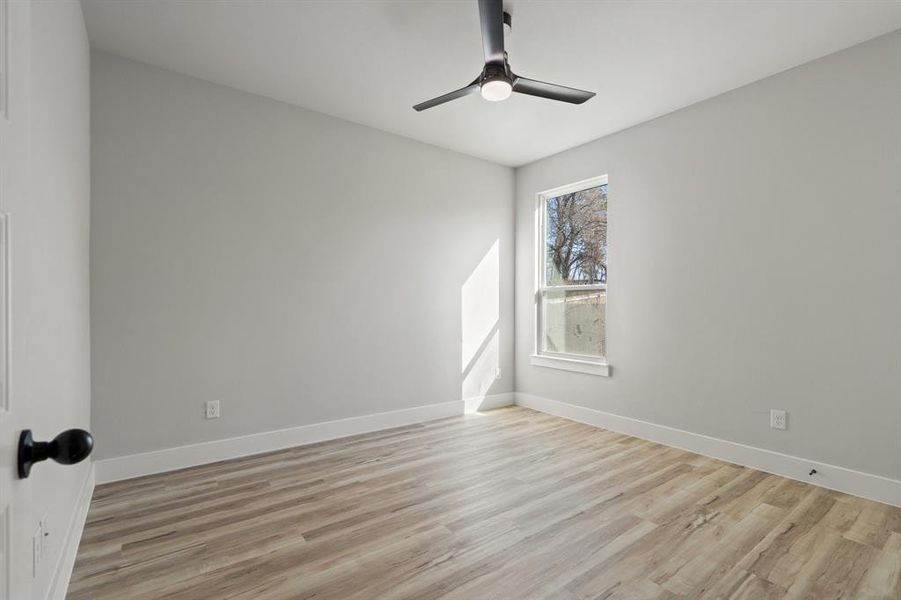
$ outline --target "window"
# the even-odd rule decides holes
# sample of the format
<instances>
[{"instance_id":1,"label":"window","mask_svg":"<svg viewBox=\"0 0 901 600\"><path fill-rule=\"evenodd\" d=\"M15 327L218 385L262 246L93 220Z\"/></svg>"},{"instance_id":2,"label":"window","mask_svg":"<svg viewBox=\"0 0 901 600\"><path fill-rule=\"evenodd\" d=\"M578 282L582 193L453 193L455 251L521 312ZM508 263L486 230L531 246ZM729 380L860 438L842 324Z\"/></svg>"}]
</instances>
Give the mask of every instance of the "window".
<instances>
[{"instance_id":1,"label":"window","mask_svg":"<svg viewBox=\"0 0 901 600\"><path fill-rule=\"evenodd\" d=\"M536 305L536 350L531 364L608 375L606 358L607 230L607 177L604 176L539 194L537 222L538 262Z\"/></svg>"}]
</instances>

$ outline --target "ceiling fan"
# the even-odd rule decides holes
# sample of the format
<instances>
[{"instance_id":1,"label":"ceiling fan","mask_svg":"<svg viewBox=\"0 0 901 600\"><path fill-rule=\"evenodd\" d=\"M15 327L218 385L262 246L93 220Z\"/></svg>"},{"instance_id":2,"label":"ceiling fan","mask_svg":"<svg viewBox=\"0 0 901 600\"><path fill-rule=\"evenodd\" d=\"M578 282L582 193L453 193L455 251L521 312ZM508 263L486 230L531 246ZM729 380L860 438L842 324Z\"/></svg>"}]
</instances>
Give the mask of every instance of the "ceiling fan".
<instances>
[{"instance_id":1,"label":"ceiling fan","mask_svg":"<svg viewBox=\"0 0 901 600\"><path fill-rule=\"evenodd\" d=\"M482 72L474 81L467 86L413 106L416 111L422 111L473 93L478 91L484 99L491 101L501 101L507 99L514 92L575 104L581 104L593 97L595 93L518 76L511 71L504 45L504 27L511 27L512 22L511 15L503 10L503 0L479 0L479 10L485 62Z\"/></svg>"}]
</instances>

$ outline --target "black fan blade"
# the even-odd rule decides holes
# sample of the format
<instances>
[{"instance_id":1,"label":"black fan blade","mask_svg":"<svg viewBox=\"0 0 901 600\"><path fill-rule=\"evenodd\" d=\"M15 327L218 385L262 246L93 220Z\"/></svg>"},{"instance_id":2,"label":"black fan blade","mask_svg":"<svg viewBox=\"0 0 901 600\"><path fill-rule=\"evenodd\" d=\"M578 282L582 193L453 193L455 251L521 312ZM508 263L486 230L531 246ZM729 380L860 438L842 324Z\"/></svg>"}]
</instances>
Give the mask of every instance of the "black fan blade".
<instances>
[{"instance_id":1,"label":"black fan blade","mask_svg":"<svg viewBox=\"0 0 901 600\"><path fill-rule=\"evenodd\" d=\"M504 29L503 0L479 0L479 10L485 62L503 63L505 59L504 54Z\"/></svg>"},{"instance_id":2,"label":"black fan blade","mask_svg":"<svg viewBox=\"0 0 901 600\"><path fill-rule=\"evenodd\" d=\"M522 77L515 76L513 86L513 91L534 96L555 100L576 104L581 104L595 96L595 92L590 92L555 84L543 82Z\"/></svg>"},{"instance_id":3,"label":"black fan blade","mask_svg":"<svg viewBox=\"0 0 901 600\"><path fill-rule=\"evenodd\" d=\"M479 83L476 81L465 87L426 101L416 105L412 108L417 111L422 111L439 105L476 92L479 90Z\"/></svg>"}]
</instances>

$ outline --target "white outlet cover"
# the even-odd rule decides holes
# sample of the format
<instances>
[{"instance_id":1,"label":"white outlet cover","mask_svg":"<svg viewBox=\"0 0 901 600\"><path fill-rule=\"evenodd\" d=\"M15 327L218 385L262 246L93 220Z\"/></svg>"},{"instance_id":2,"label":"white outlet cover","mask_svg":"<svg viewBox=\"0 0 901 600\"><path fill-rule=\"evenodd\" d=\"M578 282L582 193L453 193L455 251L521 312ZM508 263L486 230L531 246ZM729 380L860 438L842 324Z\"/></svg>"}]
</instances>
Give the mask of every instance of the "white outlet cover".
<instances>
[{"instance_id":1,"label":"white outlet cover","mask_svg":"<svg viewBox=\"0 0 901 600\"><path fill-rule=\"evenodd\" d=\"M220 402L217 400L213 401L207 401L205 404L205 419L214 419L220 417Z\"/></svg>"},{"instance_id":2,"label":"white outlet cover","mask_svg":"<svg viewBox=\"0 0 901 600\"><path fill-rule=\"evenodd\" d=\"M771 409L770 414L770 424L771 428L781 430L785 430L787 427L787 414L785 410Z\"/></svg>"}]
</instances>

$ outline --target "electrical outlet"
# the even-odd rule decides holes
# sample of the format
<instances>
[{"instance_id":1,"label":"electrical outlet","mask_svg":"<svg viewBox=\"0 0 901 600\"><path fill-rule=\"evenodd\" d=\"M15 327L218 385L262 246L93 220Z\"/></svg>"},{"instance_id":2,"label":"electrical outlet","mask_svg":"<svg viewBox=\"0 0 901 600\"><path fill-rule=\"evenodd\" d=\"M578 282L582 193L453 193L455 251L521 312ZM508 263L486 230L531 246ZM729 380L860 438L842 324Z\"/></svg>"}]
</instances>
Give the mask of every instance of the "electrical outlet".
<instances>
[{"instance_id":1,"label":"electrical outlet","mask_svg":"<svg viewBox=\"0 0 901 600\"><path fill-rule=\"evenodd\" d=\"M783 410L771 409L770 414L770 424L771 428L781 430L785 430L787 427L787 412Z\"/></svg>"},{"instance_id":2,"label":"electrical outlet","mask_svg":"<svg viewBox=\"0 0 901 600\"><path fill-rule=\"evenodd\" d=\"M220 400L214 400L212 401L207 401L205 404L205 419L215 419L220 417Z\"/></svg>"},{"instance_id":3,"label":"electrical outlet","mask_svg":"<svg viewBox=\"0 0 901 600\"><path fill-rule=\"evenodd\" d=\"M502 375L501 368L497 366L495 374L495 378L496 380L500 380L502 377Z\"/></svg>"}]
</instances>

